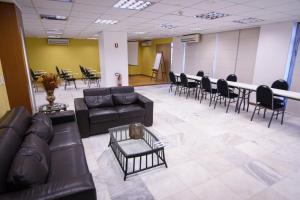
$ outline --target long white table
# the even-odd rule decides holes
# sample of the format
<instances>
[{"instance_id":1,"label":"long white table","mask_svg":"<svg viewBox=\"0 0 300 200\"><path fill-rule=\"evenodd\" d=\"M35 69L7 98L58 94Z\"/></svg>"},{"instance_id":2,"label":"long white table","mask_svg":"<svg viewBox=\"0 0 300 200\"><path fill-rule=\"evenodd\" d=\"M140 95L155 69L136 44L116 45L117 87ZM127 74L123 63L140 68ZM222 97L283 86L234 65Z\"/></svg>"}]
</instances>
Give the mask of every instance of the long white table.
<instances>
[{"instance_id":1,"label":"long white table","mask_svg":"<svg viewBox=\"0 0 300 200\"><path fill-rule=\"evenodd\" d=\"M289 91L277 89L271 88L273 92L273 94L278 96L285 97L289 99L294 99L292 100L300 101L300 93L298 92ZM240 82L235 82L227 81L228 85L234 87L241 89L252 91L256 91L256 90L258 86L253 84L249 84ZM192 75L186 75L188 79L199 81L203 80L201 79L203 78L198 76ZM215 84L217 83L218 79L212 78L210 78L210 81ZM180 77L180 74L176 73L175 72L175 76Z\"/></svg>"}]
</instances>

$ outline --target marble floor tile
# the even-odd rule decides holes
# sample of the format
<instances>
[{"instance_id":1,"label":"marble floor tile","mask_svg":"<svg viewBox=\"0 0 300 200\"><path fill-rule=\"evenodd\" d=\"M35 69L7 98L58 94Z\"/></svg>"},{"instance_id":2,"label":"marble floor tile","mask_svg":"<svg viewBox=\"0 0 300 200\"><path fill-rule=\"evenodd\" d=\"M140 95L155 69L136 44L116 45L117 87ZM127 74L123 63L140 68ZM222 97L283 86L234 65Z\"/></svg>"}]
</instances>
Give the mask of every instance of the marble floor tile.
<instances>
[{"instance_id":1,"label":"marble floor tile","mask_svg":"<svg viewBox=\"0 0 300 200\"><path fill-rule=\"evenodd\" d=\"M192 190L200 200L237 200L242 199L238 196L221 182L217 179L212 179L205 183L192 187L191 191Z\"/></svg>"},{"instance_id":2,"label":"marble floor tile","mask_svg":"<svg viewBox=\"0 0 300 200\"><path fill-rule=\"evenodd\" d=\"M241 198L244 199L249 198L267 188L267 185L264 184L258 181L257 180L240 169L235 169L219 177L220 181L225 185L230 188L233 192Z\"/></svg>"},{"instance_id":3,"label":"marble floor tile","mask_svg":"<svg viewBox=\"0 0 300 200\"><path fill-rule=\"evenodd\" d=\"M266 119L256 115L253 122L249 121L254 107L250 106L250 112L243 111L239 114L234 112L233 106L230 107L229 113L225 113L225 108L219 105L214 109L208 106L208 100L204 100L201 104L193 98L186 99L184 95L180 97L168 92L168 85L157 85L153 86L135 87L135 91L141 93L154 101L154 123L149 129L166 145L165 152L168 168L160 167L145 171L139 174L130 176L126 182L123 181L123 174L120 167L108 145L109 139L109 134L103 134L82 139L88 164L94 179L98 199L103 200L135 199L178 200L191 200L202 199L209 200L220 199L267 200L271 199L286 200L300 199L299 187L300 181L299 171L300 167L300 133L299 116L286 113L284 124L280 126L280 121L274 120L271 127L267 127L269 112ZM81 81L77 81L78 89L69 86L65 91L62 86L55 90L56 102L67 103L69 111L74 109L74 98L83 97L83 89L87 88ZM45 92L41 91L34 94L37 106L47 103Z\"/></svg>"}]
</instances>

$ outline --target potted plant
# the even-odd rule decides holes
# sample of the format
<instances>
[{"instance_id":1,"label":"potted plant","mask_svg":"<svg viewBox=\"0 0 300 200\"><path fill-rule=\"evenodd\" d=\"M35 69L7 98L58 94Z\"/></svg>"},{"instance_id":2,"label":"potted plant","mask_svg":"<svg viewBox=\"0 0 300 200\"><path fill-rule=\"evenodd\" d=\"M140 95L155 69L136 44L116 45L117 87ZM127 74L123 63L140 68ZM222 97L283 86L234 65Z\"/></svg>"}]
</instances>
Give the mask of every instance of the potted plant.
<instances>
[{"instance_id":1,"label":"potted plant","mask_svg":"<svg viewBox=\"0 0 300 200\"><path fill-rule=\"evenodd\" d=\"M49 103L50 106L53 106L55 98L54 94L54 90L58 87L59 82L58 80L58 76L54 74L50 73L51 74L46 74L42 75L42 83L47 95L47 98L46 98Z\"/></svg>"}]
</instances>

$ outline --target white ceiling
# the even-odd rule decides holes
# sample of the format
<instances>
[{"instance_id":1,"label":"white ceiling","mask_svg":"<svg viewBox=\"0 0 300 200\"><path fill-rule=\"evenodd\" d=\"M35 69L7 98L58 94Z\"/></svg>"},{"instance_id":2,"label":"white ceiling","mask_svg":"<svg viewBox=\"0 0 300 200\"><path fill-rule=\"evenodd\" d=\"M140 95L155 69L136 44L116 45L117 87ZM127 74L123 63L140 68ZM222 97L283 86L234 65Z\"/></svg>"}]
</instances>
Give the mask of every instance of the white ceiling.
<instances>
[{"instance_id":1,"label":"white ceiling","mask_svg":"<svg viewBox=\"0 0 300 200\"><path fill-rule=\"evenodd\" d=\"M238 29L282 21L287 21L291 20L296 21L300 21L300 0L150 0L153 5L141 11L130 10L115 8L112 7L119 0L75 0L71 3L67 3L48 0L15 0L22 12L23 19L26 35L32 37L47 37L46 30L51 29L60 29L64 31L62 37L73 38L86 38L95 37L96 34L102 31L123 31L128 32L129 39L138 39L159 38L193 33L197 32L202 33L207 33ZM212 11L230 14L230 16L214 20L197 19L192 16L209 12ZM68 16L68 21L61 21L41 20L38 14L47 14ZM249 25L239 24L231 21L242 19L248 17L253 17L265 20L264 21ZM119 23L112 25L103 25L93 23L97 18L106 19L119 20ZM169 24L177 27L171 30L164 29L159 26L162 24ZM135 32L147 32L144 34L138 34ZM200 31L192 30L196 28L201 29ZM182 15L178 15L181 11Z\"/></svg>"}]
</instances>

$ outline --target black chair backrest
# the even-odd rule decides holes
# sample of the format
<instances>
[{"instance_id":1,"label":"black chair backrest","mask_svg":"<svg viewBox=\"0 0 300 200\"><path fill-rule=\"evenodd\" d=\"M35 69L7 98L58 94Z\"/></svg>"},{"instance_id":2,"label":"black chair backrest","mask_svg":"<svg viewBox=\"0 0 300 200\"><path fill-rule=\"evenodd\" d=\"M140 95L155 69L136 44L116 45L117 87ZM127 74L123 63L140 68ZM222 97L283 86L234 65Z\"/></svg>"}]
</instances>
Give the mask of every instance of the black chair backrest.
<instances>
[{"instance_id":1,"label":"black chair backrest","mask_svg":"<svg viewBox=\"0 0 300 200\"><path fill-rule=\"evenodd\" d=\"M32 80L36 81L38 79L32 69L30 67L30 72Z\"/></svg>"},{"instance_id":2,"label":"black chair backrest","mask_svg":"<svg viewBox=\"0 0 300 200\"><path fill-rule=\"evenodd\" d=\"M279 89L283 90L287 90L289 89L289 85L288 82L282 79L278 79L280 80L277 80L274 82L273 83L271 86L271 88Z\"/></svg>"},{"instance_id":3,"label":"black chair backrest","mask_svg":"<svg viewBox=\"0 0 300 200\"><path fill-rule=\"evenodd\" d=\"M211 91L211 82L209 78L207 77L209 76L205 76L201 78L203 79L201 81L202 85L202 88L206 91Z\"/></svg>"},{"instance_id":4,"label":"black chair backrest","mask_svg":"<svg viewBox=\"0 0 300 200\"><path fill-rule=\"evenodd\" d=\"M196 75L196 76L203 77L204 76L204 72L202 71L198 71Z\"/></svg>"},{"instance_id":5,"label":"black chair backrest","mask_svg":"<svg viewBox=\"0 0 300 200\"><path fill-rule=\"evenodd\" d=\"M171 71L170 70L169 75L170 81L174 84L176 84L177 81L176 80L175 74Z\"/></svg>"},{"instance_id":6,"label":"black chair backrest","mask_svg":"<svg viewBox=\"0 0 300 200\"><path fill-rule=\"evenodd\" d=\"M187 87L188 85L188 80L186 74L182 73L180 74L180 78L182 86Z\"/></svg>"},{"instance_id":7,"label":"black chair backrest","mask_svg":"<svg viewBox=\"0 0 300 200\"><path fill-rule=\"evenodd\" d=\"M58 67L56 65L56 71L59 76L61 75L61 73Z\"/></svg>"},{"instance_id":8,"label":"black chair backrest","mask_svg":"<svg viewBox=\"0 0 300 200\"><path fill-rule=\"evenodd\" d=\"M270 87L269 87L265 85L262 85L258 87L256 91L256 99L257 103L261 104L262 105L273 109L273 93Z\"/></svg>"},{"instance_id":9,"label":"black chair backrest","mask_svg":"<svg viewBox=\"0 0 300 200\"><path fill-rule=\"evenodd\" d=\"M232 74L228 75L229 76L225 79L228 81L237 82L237 76L235 74Z\"/></svg>"},{"instance_id":10,"label":"black chair backrest","mask_svg":"<svg viewBox=\"0 0 300 200\"><path fill-rule=\"evenodd\" d=\"M217 88L218 92L221 96L228 97L229 95L229 90L228 83L223 79L219 79L217 82Z\"/></svg>"},{"instance_id":11,"label":"black chair backrest","mask_svg":"<svg viewBox=\"0 0 300 200\"><path fill-rule=\"evenodd\" d=\"M80 65L79 65L81 73L84 75L86 75L85 72L84 67Z\"/></svg>"}]
</instances>

